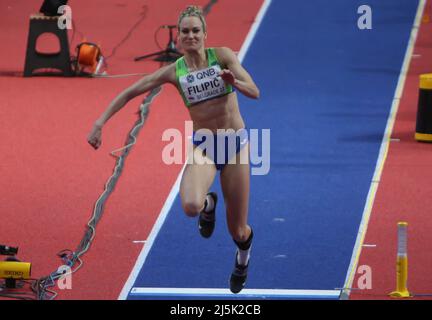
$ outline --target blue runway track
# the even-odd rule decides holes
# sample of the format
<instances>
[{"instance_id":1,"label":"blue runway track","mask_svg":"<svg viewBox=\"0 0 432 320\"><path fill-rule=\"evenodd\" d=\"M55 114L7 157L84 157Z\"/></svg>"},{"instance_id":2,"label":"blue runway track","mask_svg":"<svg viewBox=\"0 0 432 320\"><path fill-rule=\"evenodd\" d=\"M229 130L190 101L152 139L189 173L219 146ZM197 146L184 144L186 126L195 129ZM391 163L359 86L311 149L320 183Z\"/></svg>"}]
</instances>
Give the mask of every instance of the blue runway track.
<instances>
[{"instance_id":1,"label":"blue runway track","mask_svg":"<svg viewBox=\"0 0 432 320\"><path fill-rule=\"evenodd\" d=\"M239 97L242 113L248 128L271 129L271 163L269 175L251 177L250 221L255 233L247 289L319 290L332 290L343 287L356 239L398 79L419 1L409 0L370 0L366 2L372 9L372 30L359 30L357 8L366 3L357 0L307 1L273 0L243 62L261 89L261 98L257 101ZM216 230L211 239L200 238L196 220L184 216L178 195L134 283L132 288L180 288L227 289L229 276L233 268L235 247L226 227L224 201L219 201ZM212 295L178 295L174 294L129 293L127 299L182 298L208 298ZM218 176L213 187L222 198ZM222 293L213 297L230 297ZM290 298L282 294L273 298Z\"/></svg>"}]
</instances>

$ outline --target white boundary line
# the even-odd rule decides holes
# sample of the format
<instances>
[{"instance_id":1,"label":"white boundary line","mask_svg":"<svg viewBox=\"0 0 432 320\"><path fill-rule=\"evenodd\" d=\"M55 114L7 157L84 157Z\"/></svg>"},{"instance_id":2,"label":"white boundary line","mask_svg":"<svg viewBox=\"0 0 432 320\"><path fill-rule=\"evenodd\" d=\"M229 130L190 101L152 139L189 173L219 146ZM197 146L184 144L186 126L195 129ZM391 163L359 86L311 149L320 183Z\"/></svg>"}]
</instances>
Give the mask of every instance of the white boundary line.
<instances>
[{"instance_id":1,"label":"white boundary line","mask_svg":"<svg viewBox=\"0 0 432 320\"><path fill-rule=\"evenodd\" d=\"M176 181L172 188L156 222L153 227L149 236L140 254L137 259L136 263L123 288L118 299L121 300L126 300L129 293L145 261L156 238L169 212L178 193L182 175L186 166L186 162L178 176Z\"/></svg>"},{"instance_id":2,"label":"white boundary line","mask_svg":"<svg viewBox=\"0 0 432 320\"><path fill-rule=\"evenodd\" d=\"M126 300L129 293L137 277L142 266L143 266L156 237L160 230L179 191L179 188L182 175L186 165L185 164L178 177L164 205L144 247L137 259L134 267L118 298L120 300ZM264 1L250 30L243 44L238 56L240 61L244 61L243 60L252 42L266 12L271 3L272 0L264 0Z\"/></svg>"},{"instance_id":3,"label":"white boundary line","mask_svg":"<svg viewBox=\"0 0 432 320\"><path fill-rule=\"evenodd\" d=\"M273 289L244 289L239 293L234 295L227 289L214 288L210 289L198 288L140 288L136 287L131 290L131 296L135 296L160 297L164 296L179 297L200 297L213 298L217 297L236 298L277 298L318 299L339 299L341 291L339 290L295 290Z\"/></svg>"},{"instance_id":4,"label":"white boundary line","mask_svg":"<svg viewBox=\"0 0 432 320\"><path fill-rule=\"evenodd\" d=\"M257 32L268 9L272 1L273 0L264 0L264 1L258 13L244 42L238 55L239 60L242 62L252 42L255 37L256 33Z\"/></svg>"},{"instance_id":5,"label":"white boundary line","mask_svg":"<svg viewBox=\"0 0 432 320\"><path fill-rule=\"evenodd\" d=\"M418 6L415 20L411 31L410 38L406 51L398 82L392 104L383 139L381 145L379 155L364 209L362 218L352 256L348 270L344 286L343 298L347 299L351 291L357 265L359 261L361 251L371 214L374 202L384 165L388 152L390 139L393 129L396 116L402 95L413 51L426 1L427 0L420 0Z\"/></svg>"}]
</instances>

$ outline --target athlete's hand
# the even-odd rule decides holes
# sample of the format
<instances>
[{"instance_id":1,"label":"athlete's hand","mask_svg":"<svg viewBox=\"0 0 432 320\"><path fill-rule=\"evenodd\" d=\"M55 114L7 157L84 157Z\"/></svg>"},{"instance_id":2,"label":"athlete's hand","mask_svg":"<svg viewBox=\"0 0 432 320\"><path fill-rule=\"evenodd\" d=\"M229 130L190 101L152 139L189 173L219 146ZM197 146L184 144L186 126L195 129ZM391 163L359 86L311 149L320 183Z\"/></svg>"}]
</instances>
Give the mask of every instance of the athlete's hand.
<instances>
[{"instance_id":1,"label":"athlete's hand","mask_svg":"<svg viewBox=\"0 0 432 320\"><path fill-rule=\"evenodd\" d=\"M235 83L235 75L228 69L223 69L219 74L219 75L224 81L224 82L228 83L232 85Z\"/></svg>"},{"instance_id":2,"label":"athlete's hand","mask_svg":"<svg viewBox=\"0 0 432 320\"><path fill-rule=\"evenodd\" d=\"M92 130L88 136L87 140L90 145L95 149L98 149L100 146L102 141L101 139L102 131L102 127L98 125L95 124L92 129Z\"/></svg>"}]
</instances>

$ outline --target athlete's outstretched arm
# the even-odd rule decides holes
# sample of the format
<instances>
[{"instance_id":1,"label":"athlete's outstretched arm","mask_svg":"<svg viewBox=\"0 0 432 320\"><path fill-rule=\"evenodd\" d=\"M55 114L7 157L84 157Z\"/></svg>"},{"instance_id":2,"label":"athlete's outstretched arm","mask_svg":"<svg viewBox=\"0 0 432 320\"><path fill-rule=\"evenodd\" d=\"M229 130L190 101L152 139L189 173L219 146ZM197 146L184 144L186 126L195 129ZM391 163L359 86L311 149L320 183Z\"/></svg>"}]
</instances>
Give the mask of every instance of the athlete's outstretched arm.
<instances>
[{"instance_id":1,"label":"athlete's outstretched arm","mask_svg":"<svg viewBox=\"0 0 432 320\"><path fill-rule=\"evenodd\" d=\"M104 125L112 116L125 106L129 101L137 96L149 91L165 83L175 81L175 63L161 68L153 73L144 77L120 93L110 104L100 117L96 121L87 139L89 144L93 146L96 150L101 144L101 132Z\"/></svg>"},{"instance_id":2,"label":"athlete's outstretched arm","mask_svg":"<svg viewBox=\"0 0 432 320\"><path fill-rule=\"evenodd\" d=\"M221 75L225 82L227 82L234 86L236 89L246 96L251 98L258 99L260 94L259 90L249 73L247 72L241 64L236 55L231 49L223 47L224 48L218 48L217 54L222 63L226 65L227 69L222 70Z\"/></svg>"}]
</instances>

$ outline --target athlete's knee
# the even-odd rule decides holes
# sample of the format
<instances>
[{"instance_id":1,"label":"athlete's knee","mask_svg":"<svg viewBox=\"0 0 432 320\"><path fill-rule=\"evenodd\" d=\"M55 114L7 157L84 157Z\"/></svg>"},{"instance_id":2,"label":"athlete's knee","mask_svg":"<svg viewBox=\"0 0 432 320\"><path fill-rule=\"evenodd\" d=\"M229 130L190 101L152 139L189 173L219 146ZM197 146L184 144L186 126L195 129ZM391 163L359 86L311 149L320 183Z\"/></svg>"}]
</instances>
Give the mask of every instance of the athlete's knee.
<instances>
[{"instance_id":1,"label":"athlete's knee","mask_svg":"<svg viewBox=\"0 0 432 320\"><path fill-rule=\"evenodd\" d=\"M203 207L203 203L201 203L198 201L186 201L182 203L183 209L186 215L190 217L195 217L199 214Z\"/></svg>"},{"instance_id":2,"label":"athlete's knee","mask_svg":"<svg viewBox=\"0 0 432 320\"><path fill-rule=\"evenodd\" d=\"M239 242L243 242L247 241L251 233L251 228L247 225L243 226L238 226L230 227L229 230L230 234L235 241Z\"/></svg>"}]
</instances>

